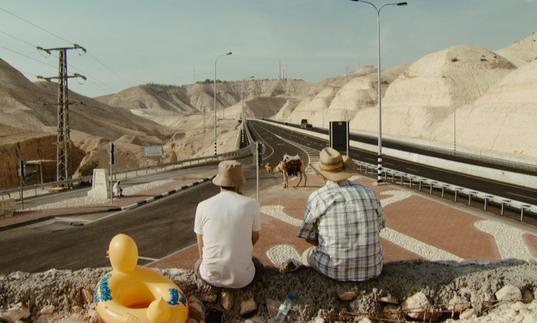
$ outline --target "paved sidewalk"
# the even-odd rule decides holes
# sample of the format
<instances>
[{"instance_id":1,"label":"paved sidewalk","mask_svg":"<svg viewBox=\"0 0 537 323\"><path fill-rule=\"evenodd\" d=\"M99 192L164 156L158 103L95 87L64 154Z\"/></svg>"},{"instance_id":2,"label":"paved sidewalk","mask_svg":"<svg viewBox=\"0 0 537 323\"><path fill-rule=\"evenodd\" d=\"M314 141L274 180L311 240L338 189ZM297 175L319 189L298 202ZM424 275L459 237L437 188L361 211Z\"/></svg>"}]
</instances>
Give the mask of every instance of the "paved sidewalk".
<instances>
[{"instance_id":1,"label":"paved sidewalk","mask_svg":"<svg viewBox=\"0 0 537 323\"><path fill-rule=\"evenodd\" d=\"M128 196L119 198L114 198L113 202L108 201L100 204L95 204L83 206L51 209L35 211L27 211L19 212L15 215L11 217L4 217L0 218L0 231L31 223L43 221L59 216L78 215L117 211L143 204L162 196L172 194L182 189L213 177L217 170L182 176L175 176L162 185Z\"/></svg>"},{"instance_id":2,"label":"paved sidewalk","mask_svg":"<svg viewBox=\"0 0 537 323\"><path fill-rule=\"evenodd\" d=\"M404 260L423 259L438 261L462 261L466 260L489 261L512 258L537 260L537 237L536 230L476 209L467 207L420 192L391 184L377 186L373 179L363 176L354 176L353 181L372 187L380 198L385 210L387 228L381 232L385 263ZM283 190L279 185L263 190L261 194L262 228L259 241L254 248L254 253L265 265L276 266L289 258L297 258L309 245L295 236L303 219L303 211L307 197L324 183L318 175L308 174L308 187L291 188ZM173 267L191 269L197 257L197 246L193 245L152 263L151 267L166 268Z\"/></svg>"}]
</instances>

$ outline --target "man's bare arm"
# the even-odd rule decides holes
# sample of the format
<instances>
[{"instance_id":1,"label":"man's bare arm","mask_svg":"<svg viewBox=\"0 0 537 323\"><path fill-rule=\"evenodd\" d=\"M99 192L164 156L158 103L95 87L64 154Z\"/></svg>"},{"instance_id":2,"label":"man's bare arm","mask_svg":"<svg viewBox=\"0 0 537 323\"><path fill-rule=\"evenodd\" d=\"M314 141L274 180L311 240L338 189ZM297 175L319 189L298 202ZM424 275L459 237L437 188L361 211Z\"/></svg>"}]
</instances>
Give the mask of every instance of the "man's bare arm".
<instances>
[{"instance_id":1,"label":"man's bare arm","mask_svg":"<svg viewBox=\"0 0 537 323\"><path fill-rule=\"evenodd\" d=\"M200 260L202 258L203 250L203 235L199 234L196 235L197 239L197 244L199 256Z\"/></svg>"}]
</instances>

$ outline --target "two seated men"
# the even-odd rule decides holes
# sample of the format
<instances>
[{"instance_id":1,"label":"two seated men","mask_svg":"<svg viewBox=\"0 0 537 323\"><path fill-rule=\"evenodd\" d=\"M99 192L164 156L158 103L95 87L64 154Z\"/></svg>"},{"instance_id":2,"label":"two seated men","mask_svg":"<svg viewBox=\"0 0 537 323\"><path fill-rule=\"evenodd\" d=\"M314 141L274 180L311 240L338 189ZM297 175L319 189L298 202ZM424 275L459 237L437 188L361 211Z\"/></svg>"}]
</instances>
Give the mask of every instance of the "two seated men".
<instances>
[{"instance_id":1,"label":"two seated men","mask_svg":"<svg viewBox=\"0 0 537 323\"><path fill-rule=\"evenodd\" d=\"M310 165L325 179L325 185L310 195L306 204L304 222L297 235L313 245L302 253L302 263L337 281L363 281L376 277L382 272L383 256L379 234L385 223L382 207L374 192L368 187L349 181L350 177L356 172L353 160L331 148L325 148L320 153L319 161ZM246 182L241 164L236 161L224 161L219 164L218 175L213 179L213 183L220 187L220 193L200 203L197 208L194 229L197 236L198 253L200 257L195 267L196 274L209 284L218 287L241 288L251 283L262 270L262 266L258 260L253 257L253 247L258 240L261 227L260 220L260 207L257 201L241 194L239 188Z\"/></svg>"}]
</instances>

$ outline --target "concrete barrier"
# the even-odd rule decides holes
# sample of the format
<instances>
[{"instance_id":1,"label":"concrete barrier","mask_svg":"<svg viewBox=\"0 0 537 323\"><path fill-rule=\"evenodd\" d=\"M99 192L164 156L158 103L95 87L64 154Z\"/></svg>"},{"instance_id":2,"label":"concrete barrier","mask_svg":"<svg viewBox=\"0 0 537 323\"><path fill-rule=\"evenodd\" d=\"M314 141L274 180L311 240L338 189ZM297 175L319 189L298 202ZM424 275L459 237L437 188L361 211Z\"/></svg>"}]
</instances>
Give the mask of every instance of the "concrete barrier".
<instances>
[{"instance_id":1,"label":"concrete barrier","mask_svg":"<svg viewBox=\"0 0 537 323\"><path fill-rule=\"evenodd\" d=\"M0 217L9 216L13 216L16 210L16 201L13 199L3 199L5 200L0 200Z\"/></svg>"},{"instance_id":2,"label":"concrete barrier","mask_svg":"<svg viewBox=\"0 0 537 323\"><path fill-rule=\"evenodd\" d=\"M383 155L389 156L423 165L433 165L438 168L444 169L468 175L490 179L501 182L530 188L537 189L537 177L535 176L490 168L453 161L443 159L435 157L427 156L383 147ZM325 140L329 140L329 136L327 135L283 125L260 120L256 120L267 124L280 127L310 136ZM377 153L378 147L375 145L366 144L352 140L349 145L352 147Z\"/></svg>"}]
</instances>

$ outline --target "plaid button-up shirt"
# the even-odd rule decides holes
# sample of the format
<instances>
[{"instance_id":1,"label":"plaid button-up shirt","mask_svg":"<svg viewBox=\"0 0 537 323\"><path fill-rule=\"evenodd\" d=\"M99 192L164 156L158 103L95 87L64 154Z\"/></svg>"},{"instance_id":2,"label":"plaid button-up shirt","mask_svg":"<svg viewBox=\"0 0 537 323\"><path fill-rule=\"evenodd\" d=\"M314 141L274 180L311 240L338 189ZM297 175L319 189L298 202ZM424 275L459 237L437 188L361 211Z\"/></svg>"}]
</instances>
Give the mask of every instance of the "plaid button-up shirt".
<instances>
[{"instance_id":1,"label":"plaid button-up shirt","mask_svg":"<svg viewBox=\"0 0 537 323\"><path fill-rule=\"evenodd\" d=\"M381 273L383 262L383 255L379 235L380 230L386 226L382 207L374 192L368 187L348 181L338 183L327 181L326 185L311 194L308 199L305 211L304 223L298 234L299 237L309 240L317 241L318 245L313 254L313 266L322 273L329 277L339 281L361 281L376 277Z\"/></svg>"}]
</instances>

